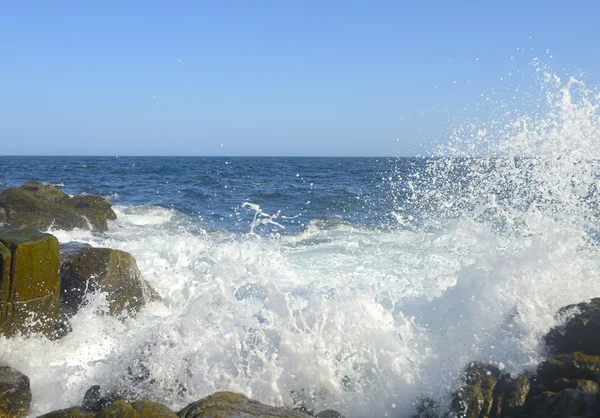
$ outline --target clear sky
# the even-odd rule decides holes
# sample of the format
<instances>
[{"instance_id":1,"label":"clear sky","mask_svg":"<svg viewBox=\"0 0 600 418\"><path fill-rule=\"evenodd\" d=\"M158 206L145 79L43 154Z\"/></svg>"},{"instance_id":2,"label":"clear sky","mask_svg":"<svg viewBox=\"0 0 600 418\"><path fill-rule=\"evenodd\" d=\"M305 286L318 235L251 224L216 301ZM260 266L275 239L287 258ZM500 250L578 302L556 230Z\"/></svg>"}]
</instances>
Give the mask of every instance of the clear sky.
<instances>
[{"instance_id":1,"label":"clear sky","mask_svg":"<svg viewBox=\"0 0 600 418\"><path fill-rule=\"evenodd\" d=\"M526 68L533 57L541 57L558 72L584 70L586 84L597 84L600 79L600 1L420 1L165 1L0 1L0 155L233 155L372 156L425 154L443 140L450 123L460 123L460 110L497 88L515 68Z\"/></svg>"}]
</instances>

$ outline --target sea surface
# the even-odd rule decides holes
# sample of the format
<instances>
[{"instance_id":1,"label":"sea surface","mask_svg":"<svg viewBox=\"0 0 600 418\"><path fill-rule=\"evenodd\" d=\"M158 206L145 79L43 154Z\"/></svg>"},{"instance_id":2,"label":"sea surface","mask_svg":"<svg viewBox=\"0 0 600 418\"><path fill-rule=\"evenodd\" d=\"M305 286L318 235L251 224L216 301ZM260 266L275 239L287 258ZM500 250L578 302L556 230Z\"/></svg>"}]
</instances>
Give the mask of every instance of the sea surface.
<instances>
[{"instance_id":1,"label":"sea surface","mask_svg":"<svg viewBox=\"0 0 600 418\"><path fill-rule=\"evenodd\" d=\"M331 407L348 417L406 417L415 412L416 401L428 396L442 406L448 402L462 368L474 359L495 365L508 374L534 370L545 354L539 339L562 319L554 316L559 307L600 295L598 233L600 123L597 95L576 82L548 84L544 110L532 115L513 115L510 123L467 129L432 158L352 158L0 157L0 188L17 186L30 179L51 184L72 195L85 193L106 196L118 215L105 234L49 229L62 242L77 241L128 251L135 256L142 273L162 298L146 306L137 316L118 319L105 315L105 294L93 294L72 321L73 332L57 342L38 336L0 339L0 360L30 376L33 393L32 416L80 404L87 389L97 383L105 390L125 390L131 397L155 399L176 410L217 390L234 390L271 405L301 406L317 412Z\"/></svg>"}]
</instances>

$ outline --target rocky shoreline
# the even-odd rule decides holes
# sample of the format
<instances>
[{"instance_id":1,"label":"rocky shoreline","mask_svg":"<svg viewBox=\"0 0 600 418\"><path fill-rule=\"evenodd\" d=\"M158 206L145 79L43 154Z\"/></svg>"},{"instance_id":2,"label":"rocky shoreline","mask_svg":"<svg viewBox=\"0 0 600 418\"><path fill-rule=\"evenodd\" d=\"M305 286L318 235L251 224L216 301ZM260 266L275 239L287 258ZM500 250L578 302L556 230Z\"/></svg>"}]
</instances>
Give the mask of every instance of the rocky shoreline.
<instances>
[{"instance_id":1,"label":"rocky shoreline","mask_svg":"<svg viewBox=\"0 0 600 418\"><path fill-rule=\"evenodd\" d=\"M147 303L160 297L143 278L132 255L123 251L77 243L60 244L55 236L39 231L51 228L66 229L83 228L101 233L108 230L108 221L117 218L108 200L97 196L70 196L52 186L27 181L23 186L7 189L0 196L0 335L7 337L40 333L51 339L60 339L70 332L69 320L86 302L89 294L100 291L107 294L108 314L118 318L136 314ZM557 315L568 319L559 327L553 329L543 338L549 357L540 364L535 373L518 376L502 373L497 367L477 362L470 363L459 378L461 388L454 393L449 407L445 411L431 399L423 399L416 403L415 418L456 417L479 418L539 418L600 417L600 297L562 308ZM333 418L342 416L334 410L322 411L315 415L310 411L268 406L233 392L218 392L191 404L177 412L150 400L131 399L121 393L102 393L100 386L91 386L80 405L43 415L49 417L307 417ZM32 397L28 377L8 366L0 365L0 417L28 417Z\"/></svg>"}]
</instances>

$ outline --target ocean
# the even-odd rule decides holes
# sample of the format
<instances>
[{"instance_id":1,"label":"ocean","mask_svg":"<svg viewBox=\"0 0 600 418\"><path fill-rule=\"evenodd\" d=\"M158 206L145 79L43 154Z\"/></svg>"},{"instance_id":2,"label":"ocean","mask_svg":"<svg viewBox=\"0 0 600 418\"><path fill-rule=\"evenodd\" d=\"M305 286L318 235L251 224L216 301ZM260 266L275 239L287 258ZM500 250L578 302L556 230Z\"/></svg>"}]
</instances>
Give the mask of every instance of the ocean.
<instances>
[{"instance_id":1,"label":"ocean","mask_svg":"<svg viewBox=\"0 0 600 418\"><path fill-rule=\"evenodd\" d=\"M598 244L598 211L600 128L596 93L575 82L549 85L544 111L514 117L510 123L475 128L428 158L145 157L0 157L0 188L17 186L30 179L51 184L70 194L95 194L109 198L118 216L106 233L49 229L61 242L78 241L133 253L144 277L162 297L123 321L104 314L105 295L96 293L72 320L72 333L55 342L41 336L1 338L0 360L30 376L33 395L32 416L80 404L87 389L97 383L105 390L126 389L131 396L159 401L176 410L218 390L232 390L272 405L303 406L316 412L331 408L348 417L408 417L419 400L427 396L444 406L457 386L460 372L471 360L494 364L507 374L533 370L544 357L541 337L560 320L554 315L561 306L600 296Z\"/></svg>"}]
</instances>

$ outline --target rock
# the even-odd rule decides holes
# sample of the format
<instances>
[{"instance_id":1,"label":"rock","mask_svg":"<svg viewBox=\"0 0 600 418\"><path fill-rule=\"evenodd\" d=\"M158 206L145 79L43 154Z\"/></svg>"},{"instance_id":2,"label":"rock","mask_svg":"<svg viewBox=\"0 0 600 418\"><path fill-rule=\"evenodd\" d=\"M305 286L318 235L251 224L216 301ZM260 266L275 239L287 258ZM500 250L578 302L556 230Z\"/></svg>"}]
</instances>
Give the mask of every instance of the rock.
<instances>
[{"instance_id":1,"label":"rock","mask_svg":"<svg viewBox=\"0 0 600 418\"><path fill-rule=\"evenodd\" d=\"M219 392L202 399L187 406L177 414L181 418L251 418L255 417L274 418L309 418L307 414L297 411L290 410L285 408L268 406L256 401L250 399L241 394L230 392Z\"/></svg>"},{"instance_id":2,"label":"rock","mask_svg":"<svg viewBox=\"0 0 600 418\"><path fill-rule=\"evenodd\" d=\"M520 413L529 393L530 385L530 380L523 376L513 379L509 376L505 375L498 381L494 391L493 402L489 416L492 418L500 418L506 416L519 416Z\"/></svg>"},{"instance_id":3,"label":"rock","mask_svg":"<svg viewBox=\"0 0 600 418\"><path fill-rule=\"evenodd\" d=\"M71 197L53 186L32 182L26 182L23 186L6 189L0 195L0 222L7 223L16 227L23 228L27 227L44 230L52 226L57 228L70 230L75 228L90 229L104 231L108 229L107 220L116 220L116 215L112 209L110 203L107 199L96 196L81 196Z\"/></svg>"},{"instance_id":4,"label":"rock","mask_svg":"<svg viewBox=\"0 0 600 418\"><path fill-rule=\"evenodd\" d=\"M114 402L118 400L124 400L123 397L116 393L109 393L102 395L101 390L99 385L94 385L87 390L84 396L83 402L81 406L81 409L87 412L99 412L106 407L110 405Z\"/></svg>"},{"instance_id":5,"label":"rock","mask_svg":"<svg viewBox=\"0 0 600 418\"><path fill-rule=\"evenodd\" d=\"M60 282L58 272L60 255L58 241L54 236L31 229L10 229L0 229L0 333L9 337L19 332L25 334L32 332L43 332L49 336L53 336L59 308Z\"/></svg>"},{"instance_id":6,"label":"rock","mask_svg":"<svg viewBox=\"0 0 600 418\"><path fill-rule=\"evenodd\" d=\"M544 341L549 350L552 354L573 352L578 351L587 354L600 355L600 298L595 298L589 301L574 305L570 305L560 309L557 315L564 315L575 309L580 312L567 321L564 325L554 328L544 337Z\"/></svg>"},{"instance_id":7,"label":"rock","mask_svg":"<svg viewBox=\"0 0 600 418\"><path fill-rule=\"evenodd\" d=\"M424 398L419 401L416 408L416 414L410 418L439 418L439 410L438 406L433 399L429 398Z\"/></svg>"},{"instance_id":8,"label":"rock","mask_svg":"<svg viewBox=\"0 0 600 418\"><path fill-rule=\"evenodd\" d=\"M346 418L343 416L338 412L334 410L329 409L320 412L315 415L316 418Z\"/></svg>"},{"instance_id":9,"label":"rock","mask_svg":"<svg viewBox=\"0 0 600 418\"><path fill-rule=\"evenodd\" d=\"M24 417L28 414L32 397L29 378L18 371L7 366L0 366L0 417L13 417L15 418Z\"/></svg>"},{"instance_id":10,"label":"rock","mask_svg":"<svg viewBox=\"0 0 600 418\"><path fill-rule=\"evenodd\" d=\"M97 415L94 413L85 411L78 407L70 408L52 412L38 417L39 418L93 418Z\"/></svg>"},{"instance_id":11,"label":"rock","mask_svg":"<svg viewBox=\"0 0 600 418\"><path fill-rule=\"evenodd\" d=\"M465 369L463 377L464 384L462 388L454 395L450 409L451 413L457 414L466 418L481 418L490 416L490 412L492 407L494 390L499 374L498 368L478 362L473 362Z\"/></svg>"},{"instance_id":12,"label":"rock","mask_svg":"<svg viewBox=\"0 0 600 418\"><path fill-rule=\"evenodd\" d=\"M60 268L61 287L60 302L64 310L72 315L85 301L85 295L97 291L106 292L110 314L118 316L124 311L131 313L139 311L147 302L155 299L157 294L142 277L133 256L123 251L105 248L95 248L85 244L76 243L63 246L63 258Z\"/></svg>"},{"instance_id":13,"label":"rock","mask_svg":"<svg viewBox=\"0 0 600 418\"><path fill-rule=\"evenodd\" d=\"M96 418L162 418L177 418L177 415L167 407L157 402L141 400L129 403L123 400L118 400L100 411L96 416Z\"/></svg>"},{"instance_id":14,"label":"rock","mask_svg":"<svg viewBox=\"0 0 600 418\"><path fill-rule=\"evenodd\" d=\"M555 380L553 383L552 381L551 387L552 391L557 392L568 389L572 389L588 393L598 393L599 389L598 383L589 380L577 379L572 379L563 378Z\"/></svg>"},{"instance_id":15,"label":"rock","mask_svg":"<svg viewBox=\"0 0 600 418\"><path fill-rule=\"evenodd\" d=\"M535 397L527 402L521 416L529 418L558 418L581 417L595 417L595 410L597 406L594 395L588 394L574 390L566 390L558 393L549 392L545 392Z\"/></svg>"},{"instance_id":16,"label":"rock","mask_svg":"<svg viewBox=\"0 0 600 418\"><path fill-rule=\"evenodd\" d=\"M560 354L552 358L541 363L538 368L537 377L537 381L550 387L552 382L560 378L590 380L594 382L598 381L597 375L600 371L600 356L593 356L584 354L579 352L572 353Z\"/></svg>"}]
</instances>

